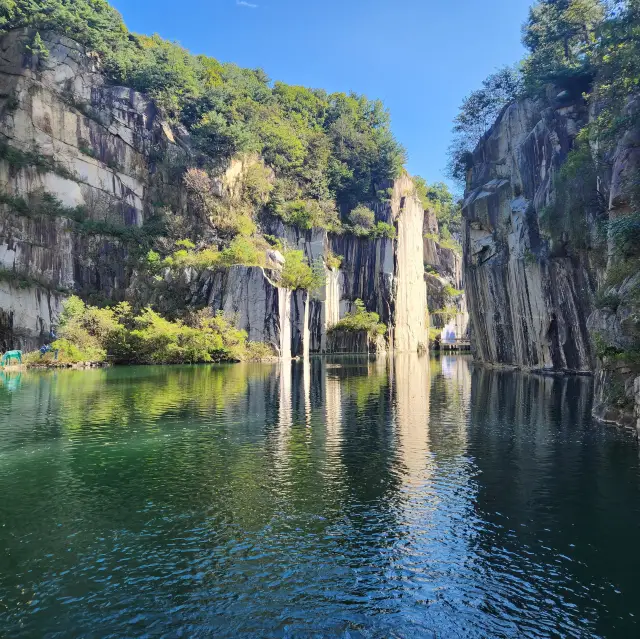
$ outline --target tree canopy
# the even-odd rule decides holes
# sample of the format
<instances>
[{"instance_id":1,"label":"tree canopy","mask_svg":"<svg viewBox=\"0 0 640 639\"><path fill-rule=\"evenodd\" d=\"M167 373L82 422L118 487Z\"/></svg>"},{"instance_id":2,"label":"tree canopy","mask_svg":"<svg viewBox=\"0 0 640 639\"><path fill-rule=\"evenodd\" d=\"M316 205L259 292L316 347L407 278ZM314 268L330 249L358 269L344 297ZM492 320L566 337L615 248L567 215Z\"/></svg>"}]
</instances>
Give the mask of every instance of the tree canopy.
<instances>
[{"instance_id":1,"label":"tree canopy","mask_svg":"<svg viewBox=\"0 0 640 639\"><path fill-rule=\"evenodd\" d=\"M540 0L531 7L527 21L523 26L523 42L529 53L519 66L511 69L506 68L488 77L482 88L470 94L462 103L454 123L453 140L449 153L449 175L460 183L464 183L472 152L482 136L490 127L506 104L522 96L537 96L550 84L561 90L568 90L570 96L576 98L582 95L596 103L601 114L595 125L600 135L613 131L614 125L619 124L626 99L640 88L640 0Z\"/></svg>"},{"instance_id":2,"label":"tree canopy","mask_svg":"<svg viewBox=\"0 0 640 639\"><path fill-rule=\"evenodd\" d=\"M187 127L201 151L218 160L249 151L260 153L275 173L276 181L273 198L280 201L309 200L335 202L345 214L361 203L375 200L379 190L386 188L386 181L397 177L405 161L405 151L391 133L389 115L381 102L353 93L333 93L271 81L261 69L246 69L202 55L193 55L176 43L167 41L158 36L135 35L128 31L119 13L104 0L0 0L0 29L30 27L38 31L55 31L80 42L100 55L106 72L112 81L150 94L163 110L166 117Z\"/></svg>"}]
</instances>

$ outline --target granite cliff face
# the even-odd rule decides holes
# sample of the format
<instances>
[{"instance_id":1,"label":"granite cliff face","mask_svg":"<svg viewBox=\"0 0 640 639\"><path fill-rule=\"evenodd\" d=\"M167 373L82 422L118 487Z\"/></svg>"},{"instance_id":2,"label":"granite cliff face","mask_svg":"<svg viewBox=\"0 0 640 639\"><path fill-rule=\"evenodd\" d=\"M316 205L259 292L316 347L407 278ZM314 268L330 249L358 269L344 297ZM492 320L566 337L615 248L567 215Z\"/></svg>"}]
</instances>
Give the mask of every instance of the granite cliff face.
<instances>
[{"instance_id":1,"label":"granite cliff face","mask_svg":"<svg viewBox=\"0 0 640 639\"><path fill-rule=\"evenodd\" d=\"M430 330L432 340L445 340L452 334L459 339L467 338L469 331L469 316L463 276L462 257L456 249L441 245L438 221L433 211L425 210L423 244L425 271L425 280L427 288L427 306L429 310Z\"/></svg>"},{"instance_id":2,"label":"granite cliff face","mask_svg":"<svg viewBox=\"0 0 640 639\"><path fill-rule=\"evenodd\" d=\"M34 347L56 322L62 298L71 291L83 294L99 292L108 298L123 299L130 275L125 245L116 235L99 233L100 226L139 227L152 215L153 168L149 159L153 147L167 138L152 103L125 87L107 87L93 60L75 42L59 36L46 39L51 55L44 61L25 53L25 33L15 31L0 38L0 134L4 151L0 160L0 182L4 201L0 218L0 306L1 328L0 339L3 347ZM88 213L84 225L73 219L71 212L82 205ZM53 195L66 210L55 210L46 197ZM18 206L15 199L21 199L27 206Z\"/></svg>"},{"instance_id":3,"label":"granite cliff face","mask_svg":"<svg viewBox=\"0 0 640 639\"><path fill-rule=\"evenodd\" d=\"M600 341L615 342L620 352L632 347L637 334L637 311L631 301L639 283L637 274L623 278L614 291L619 303L615 311L599 301L612 272L612 258L597 237L603 227L621 213L629 200L620 173L637 169L637 148L631 149L638 134L628 133L605 165L593 160L593 183L586 186L599 196L599 205L585 205L576 214L566 209L554 218L549 213L562 195L557 177L579 134L592 116L578 96L572 102L550 89L547 98L522 100L507 106L473 153L464 205L464 269L474 340L475 355L478 361L546 372L595 373L596 391L595 414L608 421L631 423L633 412L635 375L631 366L606 360ZM610 392L614 377L621 386L615 400Z\"/></svg>"},{"instance_id":4,"label":"granite cliff face","mask_svg":"<svg viewBox=\"0 0 640 639\"><path fill-rule=\"evenodd\" d=\"M128 88L108 85L97 59L72 40L52 34L41 34L49 54L45 59L31 54L26 47L34 35L26 31L13 31L0 37L0 347L29 349L41 345L56 324L63 299L73 292L88 300L128 301L162 307L208 307L234 318L240 328L247 330L250 339L270 343L284 358L327 351L327 330L349 311L356 299L364 300L368 309L377 311L389 328L389 347L413 352L427 343L422 233L423 212L409 177L396 180L389 203L377 206L376 219L395 225L397 239L368 239L346 234L333 236L322 230L301 231L271 220L263 231L281 239L288 247L302 249L312 262L325 260L330 251L343 258L341 268L326 268L326 285L313 295L278 287L277 263L270 268L235 266L228 269L164 273L159 284L139 271L142 234L149 235L161 216L166 226L154 236L161 243L163 233L217 240L216 228L193 209L176 165L187 165L192 155L187 134L166 124L152 100ZM222 168L216 185L220 199L231 198L247 167L241 158Z\"/></svg>"}]
</instances>

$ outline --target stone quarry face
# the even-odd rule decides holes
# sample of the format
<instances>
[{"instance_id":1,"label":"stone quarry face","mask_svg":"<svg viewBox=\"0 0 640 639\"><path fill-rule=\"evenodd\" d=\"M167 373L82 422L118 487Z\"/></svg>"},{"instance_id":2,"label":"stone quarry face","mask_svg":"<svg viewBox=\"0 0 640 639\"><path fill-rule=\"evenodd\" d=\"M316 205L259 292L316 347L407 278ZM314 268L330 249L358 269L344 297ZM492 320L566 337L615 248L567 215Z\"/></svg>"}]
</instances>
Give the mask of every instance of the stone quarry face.
<instances>
[{"instance_id":1,"label":"stone quarry face","mask_svg":"<svg viewBox=\"0 0 640 639\"><path fill-rule=\"evenodd\" d=\"M159 308L206 304L235 318L251 339L271 344L284 358L327 350L327 331L361 298L390 327L389 340L397 350L415 351L427 342L425 285L423 274L422 211L408 177L394 183L392 200L377 210L378 219L397 226L397 240L333 236L319 230L305 232L279 224L268 232L284 240L289 247L302 249L312 262L322 259L329 249L345 257L339 270L326 269L326 285L312 295L279 288L277 272L285 262L279 251L271 251L268 269L236 266L224 272L186 270L176 276L164 274L174 299L168 300L137 272L129 244L116 235L94 229L89 233L68 217L18 214L5 204L0 217L0 268L13 276L0 278L0 341L5 349L15 347L27 350L38 347L57 323L63 299L71 293L115 301L132 300ZM13 31L0 37L0 134L8 145L24 152L36 150L50 165L16 168L0 158L0 180L8 196L30 199L44 193L55 196L68 210L79 206L100 229L108 223L128 227L145 227L161 205L171 210L172 215L215 239L215 229L190 209L183 182L161 163L158 151L171 159L188 147L188 136L179 135L162 119L152 100L128 88L108 86L96 61L80 45L65 37L49 35L44 40L51 55L40 62L25 54L26 31ZM233 160L215 184L220 197L233 197L246 168L244 160Z\"/></svg>"},{"instance_id":2,"label":"stone quarry face","mask_svg":"<svg viewBox=\"0 0 640 639\"><path fill-rule=\"evenodd\" d=\"M558 250L541 231L541 214L556 196L554 179L572 147L576 136L590 119L586 109L581 103L555 108L544 100L525 99L508 106L476 148L464 204L464 273L477 359L486 363L509 365L531 370L554 372L596 373L596 415L620 423L630 422L632 410L612 411L602 390L612 382L610 372L596 356L593 339L599 331L624 342L624 305L615 313L596 309L593 302L597 286L605 277L605 267L597 265L589 251L572 249L570 243ZM626 200L615 177L629 165L630 141L621 140L612 162L614 175L609 216L615 215L617 202ZM631 374L623 383L633 406L634 380ZM611 184L611 174L599 176L601 184ZM588 223L593 224L586 210L584 216ZM628 280L625 286L639 286Z\"/></svg>"}]
</instances>

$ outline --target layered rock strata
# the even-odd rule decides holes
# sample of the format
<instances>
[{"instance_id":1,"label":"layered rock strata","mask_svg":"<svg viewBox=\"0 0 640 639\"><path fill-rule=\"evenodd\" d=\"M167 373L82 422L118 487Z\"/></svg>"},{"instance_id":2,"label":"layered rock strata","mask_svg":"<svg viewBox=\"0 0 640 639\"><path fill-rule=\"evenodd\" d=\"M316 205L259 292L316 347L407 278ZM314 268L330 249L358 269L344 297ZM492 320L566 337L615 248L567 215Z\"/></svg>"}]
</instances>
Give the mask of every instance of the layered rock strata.
<instances>
[{"instance_id":1,"label":"layered rock strata","mask_svg":"<svg viewBox=\"0 0 640 639\"><path fill-rule=\"evenodd\" d=\"M63 299L73 292L90 301L131 301L139 305L183 307L207 305L234 318L253 340L271 343L283 358L327 351L327 331L361 299L389 325L389 345L399 350L416 350L426 343L426 299L423 276L422 211L408 176L395 182L390 202L376 207L377 218L396 227L397 239L367 239L349 235L329 236L324 230L302 231L273 222L277 229L264 229L282 239L288 247L303 249L311 261L324 260L330 250L343 257L341 269L326 268L326 285L312 294L279 288L277 275L261 268L240 266L222 271L187 272L169 275L173 299L164 299L152 280L140 273L139 234L148 233L162 213L175 228L188 231L188 235L216 241L216 229L192 209L177 166L187 163L191 155L188 136L164 122L153 101L129 88L109 85L97 59L69 38L42 33L49 56L44 60L26 49L34 34L20 29L0 36L0 343L3 348L33 349L45 341L57 323ZM216 183L219 198L234 197L246 168L242 159L235 159Z\"/></svg>"},{"instance_id":2,"label":"layered rock strata","mask_svg":"<svg viewBox=\"0 0 640 639\"><path fill-rule=\"evenodd\" d=\"M599 231L620 216L630 214L629 172L637 171L640 157L638 130L627 131L606 162L597 162L598 142L592 144L594 182L583 187L598 194L598 205L584 205L580 211L560 211L558 220L548 218L561 194L557 192L559 173L575 143L577 135L594 116L588 112L580 95L569 100L551 87L546 98L521 100L506 107L472 154L464 206L464 274L474 337L475 356L479 361L547 372L595 373L595 415L607 421L630 425L634 420L636 372L628 357L638 345L637 293L640 289L640 279L636 273L617 275L625 261L613 254L610 240L609 249L598 244ZM611 287L614 276L620 280Z\"/></svg>"}]
</instances>

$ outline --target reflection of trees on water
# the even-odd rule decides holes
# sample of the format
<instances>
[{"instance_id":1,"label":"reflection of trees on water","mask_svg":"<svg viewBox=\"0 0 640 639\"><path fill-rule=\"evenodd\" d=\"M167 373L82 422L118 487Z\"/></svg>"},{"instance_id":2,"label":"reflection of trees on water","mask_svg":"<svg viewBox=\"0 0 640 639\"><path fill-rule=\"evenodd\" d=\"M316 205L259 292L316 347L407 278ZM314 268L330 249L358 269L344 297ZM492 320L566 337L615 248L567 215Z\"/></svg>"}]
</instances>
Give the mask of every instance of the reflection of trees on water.
<instances>
[{"instance_id":1,"label":"reflection of trees on water","mask_svg":"<svg viewBox=\"0 0 640 639\"><path fill-rule=\"evenodd\" d=\"M247 547L269 543L272 561L286 562L290 543L298 543L322 563L309 568L308 579L324 579L333 571L359 571L362 585L352 587L354 596L366 595L367 583L389 579L390 565L402 558L410 524L423 513L417 508L420 491L433 484L436 469L432 451L433 382L428 360L408 356L372 361L357 358L321 359L270 366L180 367L55 372L25 376L21 390L11 396L13 426L0 428L0 451L26 441L42 458L32 457L3 480L2 516L16 522L16 539L40 529L51 530L48 544L71 564L96 548L95 530L111 531L103 543L113 546L119 537L159 557L172 555L168 542L183 529L204 531L197 553L212 584L223 579L233 560L224 549L245 539ZM42 571L24 549L13 548L21 566ZM80 531L74 539L73 552L66 555L68 542L56 532L59 527ZM16 546L0 534L0 543ZM44 508L41 487L48 491ZM324 555L337 558L327 566Z\"/></svg>"},{"instance_id":2,"label":"reflection of trees on water","mask_svg":"<svg viewBox=\"0 0 640 639\"><path fill-rule=\"evenodd\" d=\"M519 607L533 630L588 636L605 636L614 626L618 636L637 636L635 621L628 613L637 589L636 578L640 565L637 547L640 495L637 449L627 434L602 428L591 419L592 379L583 377L554 377L479 368L474 368L469 437L469 449L479 468L477 510L483 521L482 533L476 539L478 556L485 557L486 579L495 579L496 587L510 604ZM520 623L520 631L527 629L527 623ZM497 613L509 614L506 608Z\"/></svg>"}]
</instances>

